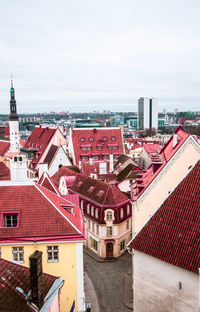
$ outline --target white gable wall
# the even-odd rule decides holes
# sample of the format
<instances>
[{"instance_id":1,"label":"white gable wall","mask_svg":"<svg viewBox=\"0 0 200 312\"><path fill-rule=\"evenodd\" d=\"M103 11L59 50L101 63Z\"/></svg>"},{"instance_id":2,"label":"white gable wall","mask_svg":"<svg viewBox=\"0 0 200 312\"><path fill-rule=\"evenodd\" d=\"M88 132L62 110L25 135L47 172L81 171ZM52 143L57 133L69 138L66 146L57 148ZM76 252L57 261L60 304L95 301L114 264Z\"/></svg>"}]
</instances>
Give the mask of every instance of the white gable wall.
<instances>
[{"instance_id":1,"label":"white gable wall","mask_svg":"<svg viewBox=\"0 0 200 312\"><path fill-rule=\"evenodd\" d=\"M48 170L49 175L51 176L55 174L59 169L59 167L60 165L65 166L70 166L72 165L68 157L64 151L62 147L61 146L56 154L55 158L53 159Z\"/></svg>"},{"instance_id":2,"label":"white gable wall","mask_svg":"<svg viewBox=\"0 0 200 312\"><path fill-rule=\"evenodd\" d=\"M133 276L134 298L134 312L170 312L174 311L179 312L198 312L198 305L199 279L198 274L196 274L155 258L134 250L133 263L134 272ZM179 289L179 282L181 285L182 289Z\"/></svg>"}]
</instances>

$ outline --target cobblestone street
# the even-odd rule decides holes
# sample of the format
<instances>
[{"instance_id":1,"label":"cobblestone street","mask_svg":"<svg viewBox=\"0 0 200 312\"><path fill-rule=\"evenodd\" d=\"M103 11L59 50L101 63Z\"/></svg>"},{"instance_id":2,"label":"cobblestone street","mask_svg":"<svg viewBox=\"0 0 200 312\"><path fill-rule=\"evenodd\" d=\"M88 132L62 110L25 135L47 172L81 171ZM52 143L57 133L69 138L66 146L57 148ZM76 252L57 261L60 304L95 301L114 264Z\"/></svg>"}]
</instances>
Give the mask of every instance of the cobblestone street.
<instances>
[{"instance_id":1,"label":"cobblestone street","mask_svg":"<svg viewBox=\"0 0 200 312\"><path fill-rule=\"evenodd\" d=\"M87 254L84 253L84 265L85 271L91 280L95 289L98 300L100 312L129 312L132 310L124 305L128 303L130 307L130 305L132 290L132 282L130 277L131 271L131 255L127 253L114 262L105 262L101 263L97 262ZM97 312L92 309L91 312Z\"/></svg>"}]
</instances>

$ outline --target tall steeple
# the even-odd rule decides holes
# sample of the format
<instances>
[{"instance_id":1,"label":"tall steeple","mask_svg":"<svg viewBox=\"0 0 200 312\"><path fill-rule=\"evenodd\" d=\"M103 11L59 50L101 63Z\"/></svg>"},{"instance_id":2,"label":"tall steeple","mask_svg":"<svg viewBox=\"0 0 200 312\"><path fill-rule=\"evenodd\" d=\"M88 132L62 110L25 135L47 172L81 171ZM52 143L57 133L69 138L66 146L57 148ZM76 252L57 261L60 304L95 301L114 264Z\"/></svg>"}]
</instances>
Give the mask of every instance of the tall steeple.
<instances>
[{"instance_id":1,"label":"tall steeple","mask_svg":"<svg viewBox=\"0 0 200 312\"><path fill-rule=\"evenodd\" d=\"M11 79L10 98L10 111L9 120L10 138L10 152L13 153L19 153L20 151L20 145L19 126L19 119L17 114L17 110L15 96L15 91L13 85L13 80Z\"/></svg>"},{"instance_id":2,"label":"tall steeple","mask_svg":"<svg viewBox=\"0 0 200 312\"><path fill-rule=\"evenodd\" d=\"M17 110L15 96L15 91L13 85L13 80L11 79L10 97L10 111L9 120L18 120Z\"/></svg>"}]
</instances>

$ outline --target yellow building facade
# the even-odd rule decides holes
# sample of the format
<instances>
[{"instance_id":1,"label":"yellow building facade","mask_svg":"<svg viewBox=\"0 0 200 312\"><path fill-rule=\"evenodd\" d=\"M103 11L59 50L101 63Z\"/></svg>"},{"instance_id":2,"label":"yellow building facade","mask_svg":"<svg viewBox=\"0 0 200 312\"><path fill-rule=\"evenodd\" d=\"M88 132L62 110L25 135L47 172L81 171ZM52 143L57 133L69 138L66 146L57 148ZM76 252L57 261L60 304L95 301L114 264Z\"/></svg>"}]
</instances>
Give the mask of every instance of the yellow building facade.
<instances>
[{"instance_id":1,"label":"yellow building facade","mask_svg":"<svg viewBox=\"0 0 200 312\"><path fill-rule=\"evenodd\" d=\"M80 277L83 276L83 241L71 241L61 242L57 242L51 242L27 244L0 244L1 252L1 257L9 261L13 261L13 247L23 247L24 253L24 261L16 261L19 263L29 268L29 257L35 250L39 250L43 253L42 257L43 261L43 272L61 277L65 281L63 286L61 290L60 302L61 308L61 312L71 311L70 310L74 300L75 300L75 311L84 311L85 299L84 291L83 286L83 279ZM52 262L48 261L47 248L51 246L58 246L58 261Z\"/></svg>"}]
</instances>

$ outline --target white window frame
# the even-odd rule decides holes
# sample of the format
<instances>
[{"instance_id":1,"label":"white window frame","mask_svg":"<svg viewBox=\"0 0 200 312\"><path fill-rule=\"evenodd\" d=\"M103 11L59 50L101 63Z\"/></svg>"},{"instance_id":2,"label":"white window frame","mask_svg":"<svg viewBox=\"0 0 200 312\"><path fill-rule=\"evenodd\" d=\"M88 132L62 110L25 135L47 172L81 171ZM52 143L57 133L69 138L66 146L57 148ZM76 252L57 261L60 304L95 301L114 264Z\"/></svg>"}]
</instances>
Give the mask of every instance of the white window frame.
<instances>
[{"instance_id":1,"label":"white window frame","mask_svg":"<svg viewBox=\"0 0 200 312\"><path fill-rule=\"evenodd\" d=\"M24 263L24 247L20 246L16 246L18 247L12 247L12 260L19 263Z\"/></svg>"},{"instance_id":2,"label":"white window frame","mask_svg":"<svg viewBox=\"0 0 200 312\"><path fill-rule=\"evenodd\" d=\"M107 237L109 237L113 236L113 230L112 226L107 226L106 229L106 233Z\"/></svg>"},{"instance_id":3,"label":"white window frame","mask_svg":"<svg viewBox=\"0 0 200 312\"><path fill-rule=\"evenodd\" d=\"M125 240L122 240L120 243L120 252L124 251L125 250L125 246L126 244Z\"/></svg>"},{"instance_id":4,"label":"white window frame","mask_svg":"<svg viewBox=\"0 0 200 312\"><path fill-rule=\"evenodd\" d=\"M50 245L52 246L47 246L47 262L53 263L55 262L59 262L59 247L58 245ZM49 255L50 253L52 257L50 258L52 259L49 259ZM55 253L57 253L58 254L55 258Z\"/></svg>"},{"instance_id":5,"label":"white window frame","mask_svg":"<svg viewBox=\"0 0 200 312\"><path fill-rule=\"evenodd\" d=\"M88 202L87 207L87 214L90 214L90 204Z\"/></svg>"}]
</instances>

